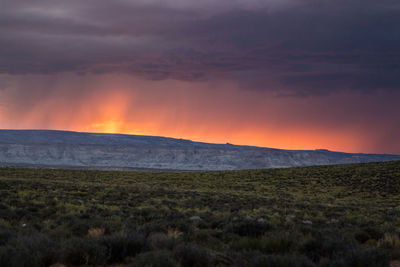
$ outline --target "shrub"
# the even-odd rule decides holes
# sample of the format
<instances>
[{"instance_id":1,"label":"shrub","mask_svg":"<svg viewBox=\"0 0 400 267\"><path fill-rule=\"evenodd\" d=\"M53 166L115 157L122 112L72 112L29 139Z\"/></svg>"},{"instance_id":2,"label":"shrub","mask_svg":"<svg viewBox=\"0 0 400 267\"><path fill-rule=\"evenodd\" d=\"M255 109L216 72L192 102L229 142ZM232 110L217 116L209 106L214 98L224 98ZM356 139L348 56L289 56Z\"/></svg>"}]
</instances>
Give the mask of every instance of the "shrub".
<instances>
[{"instance_id":1,"label":"shrub","mask_svg":"<svg viewBox=\"0 0 400 267\"><path fill-rule=\"evenodd\" d=\"M0 229L0 245L4 245L8 243L9 241L10 240L16 237L15 233L14 233L7 229Z\"/></svg>"},{"instance_id":2,"label":"shrub","mask_svg":"<svg viewBox=\"0 0 400 267\"><path fill-rule=\"evenodd\" d=\"M354 237L359 243L363 244L367 242L367 241L371 239L371 237L366 231L361 230L357 231L354 235Z\"/></svg>"},{"instance_id":3,"label":"shrub","mask_svg":"<svg viewBox=\"0 0 400 267\"><path fill-rule=\"evenodd\" d=\"M33 262L35 262L37 266L47 266L53 263L57 262L58 257L59 253L59 244L49 238L45 235L41 234L33 234L33 235L22 237L17 239L16 248L22 248L25 252L29 259L28 262L30 262L29 265Z\"/></svg>"},{"instance_id":4,"label":"shrub","mask_svg":"<svg viewBox=\"0 0 400 267\"><path fill-rule=\"evenodd\" d=\"M131 234L127 235L121 234L114 234L114 235L103 237L102 242L107 249L107 263L119 263L124 261L126 257L132 257L136 255L141 252L144 246L145 240L144 236L139 234Z\"/></svg>"},{"instance_id":5,"label":"shrub","mask_svg":"<svg viewBox=\"0 0 400 267\"><path fill-rule=\"evenodd\" d=\"M246 237L239 239L239 240L232 244L232 248L235 250L251 251L254 250L262 251L262 243L260 239L248 237Z\"/></svg>"},{"instance_id":6,"label":"shrub","mask_svg":"<svg viewBox=\"0 0 400 267\"><path fill-rule=\"evenodd\" d=\"M271 229L271 226L267 223L250 220L245 220L238 223L234 223L232 226L231 230L232 232L241 236L245 236L258 237L262 235L266 232Z\"/></svg>"},{"instance_id":7,"label":"shrub","mask_svg":"<svg viewBox=\"0 0 400 267\"><path fill-rule=\"evenodd\" d=\"M170 254L168 251L152 251L150 252L142 253L138 255L132 260L132 264L133 266L142 267L173 267L177 266L177 262L175 260Z\"/></svg>"},{"instance_id":8,"label":"shrub","mask_svg":"<svg viewBox=\"0 0 400 267\"><path fill-rule=\"evenodd\" d=\"M260 239L248 237L241 238L241 239L232 245L232 248L236 250L242 250L247 251L256 250L267 254L271 254L276 253L274 254L286 253L291 250L295 243L293 238L285 234L279 234L272 236L268 237L264 237Z\"/></svg>"},{"instance_id":9,"label":"shrub","mask_svg":"<svg viewBox=\"0 0 400 267\"><path fill-rule=\"evenodd\" d=\"M158 233L160 232L165 233L168 231L168 227L166 224L158 223L147 223L140 227L140 228L138 232L146 237L150 236L151 233Z\"/></svg>"},{"instance_id":10,"label":"shrub","mask_svg":"<svg viewBox=\"0 0 400 267\"><path fill-rule=\"evenodd\" d=\"M74 238L66 242L63 252L63 262L67 264L76 265L92 264L95 265L103 264L106 262L106 258L107 248L95 239L88 238L84 239L78 238Z\"/></svg>"},{"instance_id":11,"label":"shrub","mask_svg":"<svg viewBox=\"0 0 400 267\"><path fill-rule=\"evenodd\" d=\"M383 238L383 232L379 229L375 227L367 227L363 229L371 238L377 240Z\"/></svg>"},{"instance_id":12,"label":"shrub","mask_svg":"<svg viewBox=\"0 0 400 267\"><path fill-rule=\"evenodd\" d=\"M321 261L318 265L318 267L348 267L348 266L345 261L345 259L331 259L325 258L321 260Z\"/></svg>"},{"instance_id":13,"label":"shrub","mask_svg":"<svg viewBox=\"0 0 400 267\"><path fill-rule=\"evenodd\" d=\"M319 262L320 258L333 258L342 257L350 248L350 243L332 236L325 236L319 235L319 236L306 240L299 248L300 253L305 254L309 258L315 262Z\"/></svg>"},{"instance_id":14,"label":"shrub","mask_svg":"<svg viewBox=\"0 0 400 267\"><path fill-rule=\"evenodd\" d=\"M251 257L248 262L248 266L255 267L315 267L316 265L311 261L305 257L304 256L288 255L263 255L262 254Z\"/></svg>"},{"instance_id":15,"label":"shrub","mask_svg":"<svg viewBox=\"0 0 400 267\"><path fill-rule=\"evenodd\" d=\"M392 234L386 233L382 239L378 240L378 246L386 248L400 248L400 240L399 235L394 233Z\"/></svg>"},{"instance_id":16,"label":"shrub","mask_svg":"<svg viewBox=\"0 0 400 267\"><path fill-rule=\"evenodd\" d=\"M2 216L0 216L0 228L10 228L11 226L10 222L2 218ZM1 212L0 215L2 215Z\"/></svg>"},{"instance_id":17,"label":"shrub","mask_svg":"<svg viewBox=\"0 0 400 267\"><path fill-rule=\"evenodd\" d=\"M295 240L290 236L286 234L279 234L269 237L264 237L262 240L262 251L265 253L286 253L290 251L294 245L295 244Z\"/></svg>"},{"instance_id":18,"label":"shrub","mask_svg":"<svg viewBox=\"0 0 400 267\"><path fill-rule=\"evenodd\" d=\"M11 248L7 246L0 246L0 266L13 266L13 260L15 257L15 251Z\"/></svg>"},{"instance_id":19,"label":"shrub","mask_svg":"<svg viewBox=\"0 0 400 267\"><path fill-rule=\"evenodd\" d=\"M211 265L214 263L214 259L212 255L209 251L204 248L200 247L190 244L183 244L176 248L175 256L180 263L183 267L187 267L198 266L196 267L207 266Z\"/></svg>"},{"instance_id":20,"label":"shrub","mask_svg":"<svg viewBox=\"0 0 400 267\"><path fill-rule=\"evenodd\" d=\"M76 236L81 236L81 237L85 236L88 232L89 228L89 223L78 219L77 218L76 223L75 223L70 226L71 233Z\"/></svg>"},{"instance_id":21,"label":"shrub","mask_svg":"<svg viewBox=\"0 0 400 267\"><path fill-rule=\"evenodd\" d=\"M382 239L378 240L378 247L385 248L391 251L392 257L392 259L400 259L400 240L399 235L395 233L389 234L387 233Z\"/></svg>"},{"instance_id":22,"label":"shrub","mask_svg":"<svg viewBox=\"0 0 400 267\"><path fill-rule=\"evenodd\" d=\"M363 249L353 250L345 257L346 266L357 267L366 267L364 266L373 267L385 267L389 266L391 257L390 256L390 252L386 250L377 248L372 248L368 249Z\"/></svg>"},{"instance_id":23,"label":"shrub","mask_svg":"<svg viewBox=\"0 0 400 267\"><path fill-rule=\"evenodd\" d=\"M215 257L214 262L216 266L233 266L234 264L234 259L230 256L234 256L232 255L221 253L215 253L214 257Z\"/></svg>"},{"instance_id":24,"label":"shrub","mask_svg":"<svg viewBox=\"0 0 400 267\"><path fill-rule=\"evenodd\" d=\"M154 233L153 235L152 233L148 239L148 244L150 248L150 249L154 249L163 250L161 249L171 250L173 249L176 243L176 242L175 238L171 237L166 234L162 233Z\"/></svg>"},{"instance_id":25,"label":"shrub","mask_svg":"<svg viewBox=\"0 0 400 267\"><path fill-rule=\"evenodd\" d=\"M44 235L38 234L33 234L35 235L24 236L14 239L5 246L0 247L0 266L13 266L17 267L21 266L31 266L33 267L48 266L57 261L58 249L57 244Z\"/></svg>"}]
</instances>

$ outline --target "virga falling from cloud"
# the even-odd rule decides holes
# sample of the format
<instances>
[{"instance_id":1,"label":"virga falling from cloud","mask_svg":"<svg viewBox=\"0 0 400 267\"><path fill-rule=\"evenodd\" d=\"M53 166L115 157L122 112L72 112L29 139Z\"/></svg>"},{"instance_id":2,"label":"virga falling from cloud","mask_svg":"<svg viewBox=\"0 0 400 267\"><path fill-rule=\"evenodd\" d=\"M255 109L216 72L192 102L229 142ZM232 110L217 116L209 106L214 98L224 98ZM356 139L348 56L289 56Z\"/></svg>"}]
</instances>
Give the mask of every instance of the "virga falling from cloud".
<instances>
[{"instance_id":1,"label":"virga falling from cloud","mask_svg":"<svg viewBox=\"0 0 400 267\"><path fill-rule=\"evenodd\" d=\"M2 113L1 128L37 128L100 132L124 133L167 136L213 142L226 142L293 149L307 149L326 148L334 150L377 152L382 151L394 153L400 148L389 141L381 142L383 136L388 137L392 133L399 133L400 125L391 123L390 115L400 111L395 98L379 109L371 108L387 97L387 92L372 96L360 93L300 98L296 97L278 97L269 92L250 91L242 90L233 82L194 82L171 80L156 81L134 78L129 75L83 75L60 74L56 77L40 76L8 77L11 87L0 92L1 97L9 104L3 106ZM52 93L48 94L46 89L39 95L40 89L50 87ZM27 86L31 87L34 93L25 92ZM369 131L371 124L377 128L373 131ZM27 98L21 98L24 93Z\"/></svg>"},{"instance_id":2,"label":"virga falling from cloud","mask_svg":"<svg viewBox=\"0 0 400 267\"><path fill-rule=\"evenodd\" d=\"M22 1L4 0L0 6L0 128L44 128L149 134L188 138L205 141L228 142L288 148L328 148L347 151L380 152L400 153L398 138L400 131L399 121L395 114L399 114L400 63L400 3L392 0L373 1L335 0L270 0L200 1L182 0L152 1L61 0Z\"/></svg>"}]
</instances>

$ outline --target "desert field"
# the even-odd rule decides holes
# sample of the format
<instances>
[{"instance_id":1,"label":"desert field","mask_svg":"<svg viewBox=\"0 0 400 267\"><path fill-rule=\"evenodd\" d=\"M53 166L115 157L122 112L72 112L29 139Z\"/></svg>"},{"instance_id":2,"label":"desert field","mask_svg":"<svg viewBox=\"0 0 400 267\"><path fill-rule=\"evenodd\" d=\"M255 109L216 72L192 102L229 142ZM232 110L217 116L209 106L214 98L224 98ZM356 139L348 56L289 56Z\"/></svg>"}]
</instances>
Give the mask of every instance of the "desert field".
<instances>
[{"instance_id":1,"label":"desert field","mask_svg":"<svg viewBox=\"0 0 400 267\"><path fill-rule=\"evenodd\" d=\"M48 266L56 264L70 266L252 266L383 266L394 265L400 258L400 162L375 163L243 171L191 172L113 171L0 168L0 266Z\"/></svg>"}]
</instances>

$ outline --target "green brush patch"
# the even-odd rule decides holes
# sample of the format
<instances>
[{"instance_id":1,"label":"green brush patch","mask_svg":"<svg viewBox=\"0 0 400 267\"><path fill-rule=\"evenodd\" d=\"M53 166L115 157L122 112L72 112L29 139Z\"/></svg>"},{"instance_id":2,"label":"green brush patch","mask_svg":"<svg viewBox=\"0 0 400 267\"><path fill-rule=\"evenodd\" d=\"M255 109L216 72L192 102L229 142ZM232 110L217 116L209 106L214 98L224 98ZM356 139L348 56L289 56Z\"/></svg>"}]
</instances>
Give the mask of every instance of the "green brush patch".
<instances>
[{"instance_id":1,"label":"green brush patch","mask_svg":"<svg viewBox=\"0 0 400 267\"><path fill-rule=\"evenodd\" d=\"M122 264L129 266L370 266L389 266L391 261L400 260L400 162L375 163L279 169L209 172L144 172L0 168L0 266L47 266L58 263L69 266Z\"/></svg>"}]
</instances>

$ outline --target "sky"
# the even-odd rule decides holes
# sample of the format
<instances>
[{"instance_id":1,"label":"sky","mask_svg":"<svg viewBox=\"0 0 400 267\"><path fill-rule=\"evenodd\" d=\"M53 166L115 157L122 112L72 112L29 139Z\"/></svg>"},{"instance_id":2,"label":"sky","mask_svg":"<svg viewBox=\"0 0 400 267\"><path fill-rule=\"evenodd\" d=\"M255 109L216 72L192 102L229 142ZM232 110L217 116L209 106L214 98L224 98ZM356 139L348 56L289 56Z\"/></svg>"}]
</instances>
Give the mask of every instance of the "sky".
<instances>
[{"instance_id":1,"label":"sky","mask_svg":"<svg viewBox=\"0 0 400 267\"><path fill-rule=\"evenodd\" d=\"M352 152L400 154L400 2L396 0L177 0L38 0L1 0L0 5L0 129L49 129L165 136L217 143L229 143L289 149L323 149Z\"/></svg>"}]
</instances>

